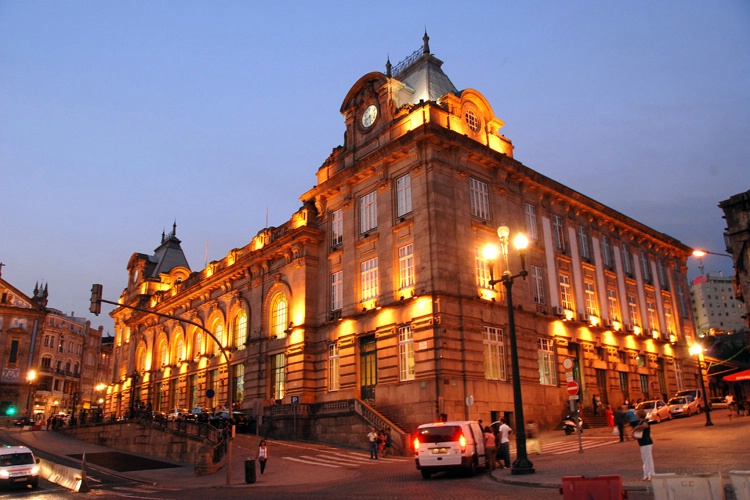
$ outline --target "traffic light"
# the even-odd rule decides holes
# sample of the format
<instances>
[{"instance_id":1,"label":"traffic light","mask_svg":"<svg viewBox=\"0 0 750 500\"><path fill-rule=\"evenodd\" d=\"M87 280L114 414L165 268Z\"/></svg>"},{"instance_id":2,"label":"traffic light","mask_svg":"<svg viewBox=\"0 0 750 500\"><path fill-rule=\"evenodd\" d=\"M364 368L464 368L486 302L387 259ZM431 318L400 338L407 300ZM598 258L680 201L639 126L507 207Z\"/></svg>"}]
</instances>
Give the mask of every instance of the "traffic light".
<instances>
[{"instance_id":1,"label":"traffic light","mask_svg":"<svg viewBox=\"0 0 750 500\"><path fill-rule=\"evenodd\" d=\"M15 415L17 410L16 410L15 406L11 405L7 407L6 412L6 416L11 417Z\"/></svg>"},{"instance_id":2,"label":"traffic light","mask_svg":"<svg viewBox=\"0 0 750 500\"><path fill-rule=\"evenodd\" d=\"M90 308L90 312L96 315L99 315L101 311L102 289L102 284L93 284L91 291Z\"/></svg>"}]
</instances>

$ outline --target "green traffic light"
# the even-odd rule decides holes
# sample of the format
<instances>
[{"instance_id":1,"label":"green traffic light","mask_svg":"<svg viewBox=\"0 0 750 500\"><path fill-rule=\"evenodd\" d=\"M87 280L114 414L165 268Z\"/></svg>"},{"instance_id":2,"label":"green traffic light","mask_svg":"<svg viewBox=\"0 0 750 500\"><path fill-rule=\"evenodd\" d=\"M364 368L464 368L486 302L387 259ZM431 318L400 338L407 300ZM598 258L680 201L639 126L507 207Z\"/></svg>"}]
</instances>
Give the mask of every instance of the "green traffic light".
<instances>
[{"instance_id":1,"label":"green traffic light","mask_svg":"<svg viewBox=\"0 0 750 500\"><path fill-rule=\"evenodd\" d=\"M13 406L9 406L6 410L6 415L8 416L12 416L16 414L16 408Z\"/></svg>"}]
</instances>

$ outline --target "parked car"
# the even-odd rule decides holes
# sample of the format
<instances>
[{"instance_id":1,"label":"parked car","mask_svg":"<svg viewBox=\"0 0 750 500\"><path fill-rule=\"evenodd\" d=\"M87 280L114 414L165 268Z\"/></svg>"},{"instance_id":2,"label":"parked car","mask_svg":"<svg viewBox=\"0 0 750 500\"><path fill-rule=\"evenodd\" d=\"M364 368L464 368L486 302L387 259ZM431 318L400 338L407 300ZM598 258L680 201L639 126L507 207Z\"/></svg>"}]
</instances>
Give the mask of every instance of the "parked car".
<instances>
[{"instance_id":1,"label":"parked car","mask_svg":"<svg viewBox=\"0 0 750 500\"><path fill-rule=\"evenodd\" d=\"M207 408L195 407L190 410L190 412L185 415L185 420L196 421L200 423L208 423L211 413Z\"/></svg>"},{"instance_id":2,"label":"parked car","mask_svg":"<svg viewBox=\"0 0 750 500\"><path fill-rule=\"evenodd\" d=\"M654 422L658 423L665 419L672 419L672 414L668 405L662 399L656 399L639 403L636 407L636 410L642 410L646 411L646 420L650 422Z\"/></svg>"},{"instance_id":3,"label":"parked car","mask_svg":"<svg viewBox=\"0 0 750 500\"><path fill-rule=\"evenodd\" d=\"M173 421L184 420L185 416L188 412L186 409L174 408L168 412L166 417L167 421Z\"/></svg>"},{"instance_id":4,"label":"parked car","mask_svg":"<svg viewBox=\"0 0 750 500\"><path fill-rule=\"evenodd\" d=\"M700 409L696 400L691 396L677 396L669 399L668 404L672 417L686 416L690 416L694 414L700 413Z\"/></svg>"},{"instance_id":5,"label":"parked car","mask_svg":"<svg viewBox=\"0 0 750 500\"><path fill-rule=\"evenodd\" d=\"M28 417L22 417L15 420L14 421L14 426L28 426L33 425L33 424L32 420Z\"/></svg>"},{"instance_id":6,"label":"parked car","mask_svg":"<svg viewBox=\"0 0 750 500\"><path fill-rule=\"evenodd\" d=\"M710 403L710 405L712 409L724 409L729 407L729 405L725 397L711 397L710 399L709 397Z\"/></svg>"},{"instance_id":7,"label":"parked car","mask_svg":"<svg viewBox=\"0 0 750 500\"><path fill-rule=\"evenodd\" d=\"M705 403L701 389L688 389L686 390L682 390L675 393L674 397L681 396L690 396L697 401L699 407L701 411L704 409Z\"/></svg>"},{"instance_id":8,"label":"parked car","mask_svg":"<svg viewBox=\"0 0 750 500\"><path fill-rule=\"evenodd\" d=\"M416 466L424 479L429 479L431 474L442 471L460 469L472 474L479 468L485 469L487 463L482 430L477 421L453 421L424 424L418 427L414 441L415 458Z\"/></svg>"}]
</instances>

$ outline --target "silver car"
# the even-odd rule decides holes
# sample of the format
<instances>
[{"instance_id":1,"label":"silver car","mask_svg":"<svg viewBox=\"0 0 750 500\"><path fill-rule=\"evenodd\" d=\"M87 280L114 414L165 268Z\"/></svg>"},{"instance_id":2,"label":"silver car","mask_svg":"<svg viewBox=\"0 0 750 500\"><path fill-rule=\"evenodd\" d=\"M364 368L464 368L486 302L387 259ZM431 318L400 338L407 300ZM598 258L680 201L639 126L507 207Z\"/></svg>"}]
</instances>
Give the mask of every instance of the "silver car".
<instances>
[{"instance_id":1,"label":"silver car","mask_svg":"<svg viewBox=\"0 0 750 500\"><path fill-rule=\"evenodd\" d=\"M639 403L636 407L636 410L644 410L646 413L646 421L658 423L666 419L668 420L672 418L672 414L668 405L662 399L656 399Z\"/></svg>"},{"instance_id":2,"label":"silver car","mask_svg":"<svg viewBox=\"0 0 750 500\"><path fill-rule=\"evenodd\" d=\"M674 417L685 416L690 416L694 414L700 413L700 408L696 400L690 396L677 396L672 398L667 402L672 416Z\"/></svg>"}]
</instances>

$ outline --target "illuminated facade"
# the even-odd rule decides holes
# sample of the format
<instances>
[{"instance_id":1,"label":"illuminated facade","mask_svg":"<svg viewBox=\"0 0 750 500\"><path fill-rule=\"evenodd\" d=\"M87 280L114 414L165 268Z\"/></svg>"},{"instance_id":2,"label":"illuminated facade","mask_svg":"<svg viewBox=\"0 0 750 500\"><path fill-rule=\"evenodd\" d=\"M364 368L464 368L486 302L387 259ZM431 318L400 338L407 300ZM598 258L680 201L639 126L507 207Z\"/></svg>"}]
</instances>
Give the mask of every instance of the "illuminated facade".
<instances>
[{"instance_id":1,"label":"illuminated facade","mask_svg":"<svg viewBox=\"0 0 750 500\"><path fill-rule=\"evenodd\" d=\"M101 351L102 328L92 329L87 319L64 314L58 310L47 307L48 295L47 286L42 287L36 286L32 297L27 296L7 282L0 278L0 415L5 415L9 406L16 408L16 418L31 412L39 422L52 413L78 414L92 407L96 381L103 381L108 370L108 356Z\"/></svg>"},{"instance_id":2,"label":"illuminated facade","mask_svg":"<svg viewBox=\"0 0 750 500\"><path fill-rule=\"evenodd\" d=\"M683 363L695 332L687 297L686 260L692 249L515 161L511 141L499 133L503 124L478 90L457 90L430 51L426 34L423 47L397 66L363 76L352 86L340 109L346 122L345 144L335 148L317 172L317 185L301 196L302 207L283 226L261 230L251 242L199 271L190 272L173 229L153 255L134 254L128 266L129 284L120 299L121 304L147 309L146 313L121 307L115 310L114 379L109 391L112 411L120 414L129 405L132 386L138 399L159 408L226 405L228 372L236 406L255 415L275 416L294 401L308 407L358 399L406 432L442 416L452 419L511 417L513 402L507 334L508 316L500 287L489 287L490 269L481 249L497 240L496 228L502 223L527 234L532 242L526 256L528 279L515 281L514 298L525 415L548 427L556 425L567 404L565 358L573 358L571 376L580 382L584 401L599 393L606 404L666 395L697 381L694 361ZM205 329L231 352L230 369ZM511 266L520 270L519 256L511 255Z\"/></svg>"}]
</instances>

